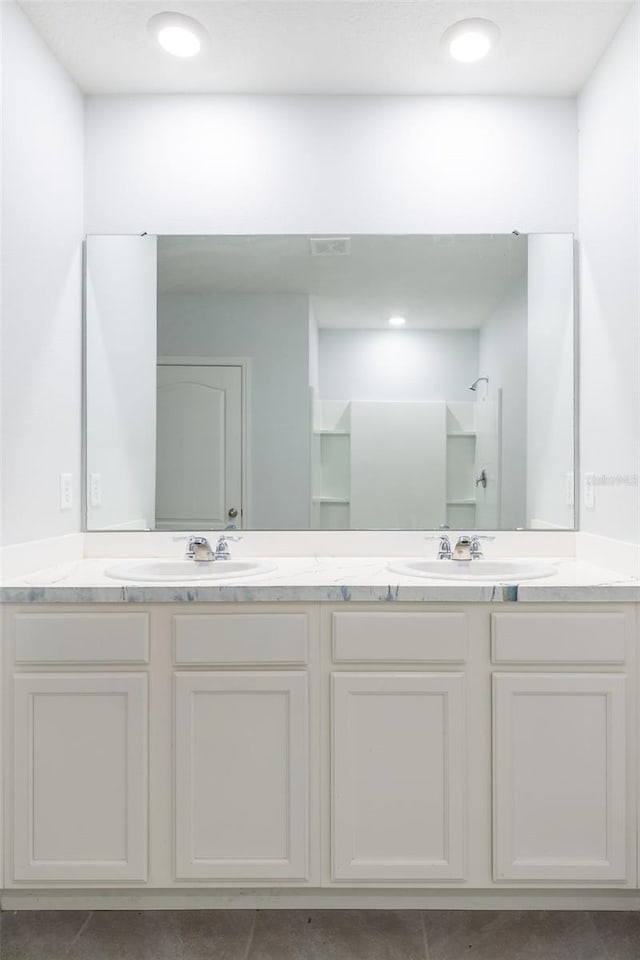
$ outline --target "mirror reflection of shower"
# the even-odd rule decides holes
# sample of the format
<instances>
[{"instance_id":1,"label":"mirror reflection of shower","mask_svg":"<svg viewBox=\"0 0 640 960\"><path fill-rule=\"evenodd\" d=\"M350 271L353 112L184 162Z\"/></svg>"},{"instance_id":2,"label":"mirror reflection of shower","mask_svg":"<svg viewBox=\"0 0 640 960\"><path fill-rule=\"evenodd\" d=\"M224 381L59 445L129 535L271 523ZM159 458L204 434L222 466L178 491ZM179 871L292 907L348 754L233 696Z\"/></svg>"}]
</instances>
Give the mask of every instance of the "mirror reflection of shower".
<instances>
[{"instance_id":1,"label":"mirror reflection of shower","mask_svg":"<svg viewBox=\"0 0 640 960\"><path fill-rule=\"evenodd\" d=\"M489 378L485 376L480 376L470 385L469 389L474 392L476 391L478 383L485 381L488 385L489 381Z\"/></svg>"}]
</instances>

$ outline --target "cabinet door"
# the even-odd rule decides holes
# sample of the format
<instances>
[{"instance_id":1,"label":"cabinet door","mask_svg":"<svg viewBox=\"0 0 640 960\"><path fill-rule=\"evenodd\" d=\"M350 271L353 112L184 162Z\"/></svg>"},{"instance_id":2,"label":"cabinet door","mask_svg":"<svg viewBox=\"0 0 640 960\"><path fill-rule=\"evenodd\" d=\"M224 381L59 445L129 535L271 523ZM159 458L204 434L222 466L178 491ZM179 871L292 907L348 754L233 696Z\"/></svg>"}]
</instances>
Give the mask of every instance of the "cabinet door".
<instances>
[{"instance_id":1,"label":"cabinet door","mask_svg":"<svg viewBox=\"0 0 640 960\"><path fill-rule=\"evenodd\" d=\"M332 675L333 737L333 878L337 880L380 881L411 881L464 878L464 683L463 674L344 673Z\"/></svg>"},{"instance_id":2,"label":"cabinet door","mask_svg":"<svg viewBox=\"0 0 640 960\"><path fill-rule=\"evenodd\" d=\"M111 674L27 674L14 677L14 880L85 881L146 880L147 868L147 675L115 673Z\"/></svg>"},{"instance_id":3,"label":"cabinet door","mask_svg":"<svg viewBox=\"0 0 640 960\"><path fill-rule=\"evenodd\" d=\"M201 672L176 675L176 879L246 880L308 879L308 700L306 672Z\"/></svg>"},{"instance_id":4,"label":"cabinet door","mask_svg":"<svg viewBox=\"0 0 640 960\"><path fill-rule=\"evenodd\" d=\"M493 680L494 702L494 880L545 881L624 881L626 874L626 796L625 677L619 674L495 674Z\"/></svg>"}]
</instances>

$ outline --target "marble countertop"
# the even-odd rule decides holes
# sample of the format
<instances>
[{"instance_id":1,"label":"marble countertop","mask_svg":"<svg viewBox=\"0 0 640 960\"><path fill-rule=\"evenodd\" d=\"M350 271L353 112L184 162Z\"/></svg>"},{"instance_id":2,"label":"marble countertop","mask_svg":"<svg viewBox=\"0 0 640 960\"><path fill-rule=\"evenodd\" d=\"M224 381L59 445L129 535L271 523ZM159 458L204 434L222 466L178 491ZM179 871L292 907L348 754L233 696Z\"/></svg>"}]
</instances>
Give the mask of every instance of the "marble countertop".
<instances>
[{"instance_id":1,"label":"marble countertop","mask_svg":"<svg viewBox=\"0 0 640 960\"><path fill-rule=\"evenodd\" d=\"M105 575L105 569L134 558L110 559L85 559L50 568L5 582L0 589L0 599L5 603L151 603L280 601L299 602L335 601L373 602L640 602L640 580L568 558L546 558L558 568L553 576L519 582L477 582L403 576L389 571L390 558L360 557L271 557L277 569L259 575L221 579L211 582L140 582L115 580Z\"/></svg>"}]
</instances>

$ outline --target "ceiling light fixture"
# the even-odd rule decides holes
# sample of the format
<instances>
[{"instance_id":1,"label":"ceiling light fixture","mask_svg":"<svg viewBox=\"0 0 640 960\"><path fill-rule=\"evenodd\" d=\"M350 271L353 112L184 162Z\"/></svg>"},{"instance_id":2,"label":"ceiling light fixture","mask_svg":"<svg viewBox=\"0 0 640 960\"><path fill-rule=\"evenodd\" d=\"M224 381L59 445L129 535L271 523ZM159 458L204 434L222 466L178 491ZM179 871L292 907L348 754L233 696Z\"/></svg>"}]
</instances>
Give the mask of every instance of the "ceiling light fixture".
<instances>
[{"instance_id":1,"label":"ceiling light fixture","mask_svg":"<svg viewBox=\"0 0 640 960\"><path fill-rule=\"evenodd\" d=\"M500 36L500 30L494 22L484 18L471 18L456 22L446 30L442 38L442 46L454 59L466 63L476 62L484 58L497 43Z\"/></svg>"},{"instance_id":2,"label":"ceiling light fixture","mask_svg":"<svg viewBox=\"0 0 640 960\"><path fill-rule=\"evenodd\" d=\"M203 26L196 20L184 14L172 12L164 12L152 16L148 22L148 31L165 52L180 58L190 58L196 56L200 51L207 38L207 34Z\"/></svg>"},{"instance_id":3,"label":"ceiling light fixture","mask_svg":"<svg viewBox=\"0 0 640 960\"><path fill-rule=\"evenodd\" d=\"M403 327L406 323L406 318L402 316L393 316L388 319L389 325L393 327Z\"/></svg>"}]
</instances>

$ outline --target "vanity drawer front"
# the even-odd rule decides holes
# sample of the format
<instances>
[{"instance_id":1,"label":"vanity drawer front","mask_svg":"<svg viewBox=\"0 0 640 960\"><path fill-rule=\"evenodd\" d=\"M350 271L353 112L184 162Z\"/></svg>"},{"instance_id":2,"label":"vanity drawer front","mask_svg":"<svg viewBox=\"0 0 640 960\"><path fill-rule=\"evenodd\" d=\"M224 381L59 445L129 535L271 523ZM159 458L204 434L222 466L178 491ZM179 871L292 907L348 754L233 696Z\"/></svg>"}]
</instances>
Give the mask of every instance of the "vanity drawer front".
<instances>
[{"instance_id":1,"label":"vanity drawer front","mask_svg":"<svg viewBox=\"0 0 640 960\"><path fill-rule=\"evenodd\" d=\"M60 613L26 614L16 613L13 619L13 628L15 644L15 662L22 664L53 663L133 663L140 664L149 662L149 617L147 613Z\"/></svg>"},{"instance_id":2,"label":"vanity drawer front","mask_svg":"<svg viewBox=\"0 0 640 960\"><path fill-rule=\"evenodd\" d=\"M540 613L492 613L492 660L496 663L530 662L535 663L625 663L626 616L622 613L610 612L602 613L578 612Z\"/></svg>"},{"instance_id":3,"label":"vanity drawer front","mask_svg":"<svg viewBox=\"0 0 640 960\"><path fill-rule=\"evenodd\" d=\"M333 662L431 662L464 663L467 655L467 619L465 613L371 613L342 612L332 614Z\"/></svg>"},{"instance_id":4,"label":"vanity drawer front","mask_svg":"<svg viewBox=\"0 0 640 960\"><path fill-rule=\"evenodd\" d=\"M308 640L309 628L308 617L305 613L292 614L230 614L176 615L173 619L174 641L174 661L176 665L208 664L233 665L269 663L303 665L308 662Z\"/></svg>"}]
</instances>

